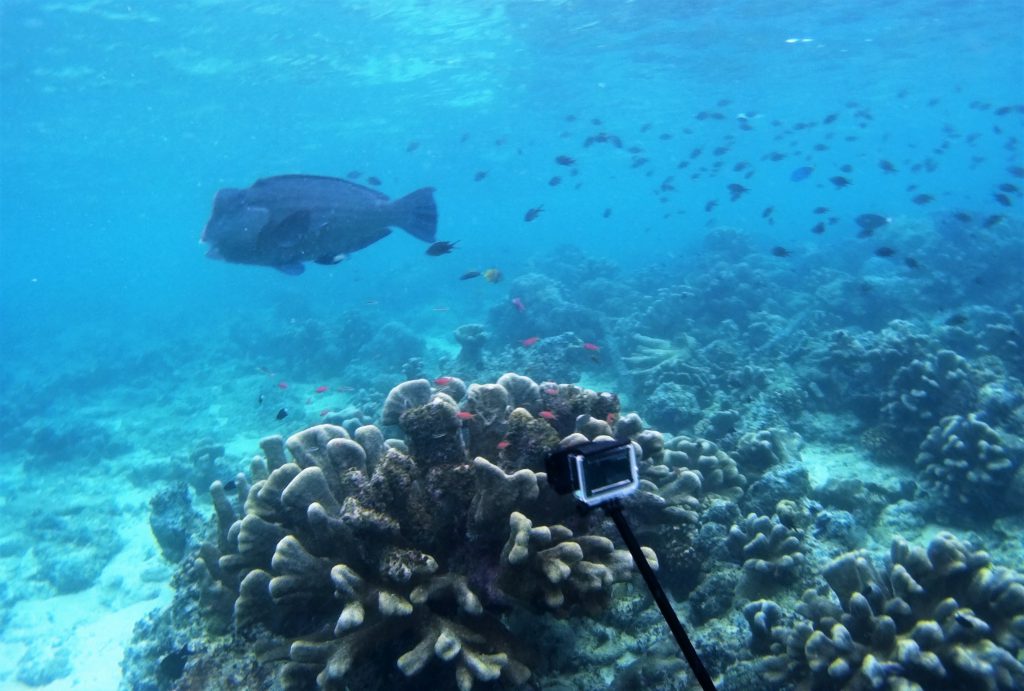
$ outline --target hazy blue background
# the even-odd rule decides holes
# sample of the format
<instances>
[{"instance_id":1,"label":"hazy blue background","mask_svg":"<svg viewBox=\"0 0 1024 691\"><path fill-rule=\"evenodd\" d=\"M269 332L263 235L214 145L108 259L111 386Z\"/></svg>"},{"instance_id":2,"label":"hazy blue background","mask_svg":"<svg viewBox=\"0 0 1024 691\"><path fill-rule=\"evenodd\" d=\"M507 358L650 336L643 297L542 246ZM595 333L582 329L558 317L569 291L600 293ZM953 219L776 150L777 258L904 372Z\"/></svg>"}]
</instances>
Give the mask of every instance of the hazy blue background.
<instances>
[{"instance_id":1,"label":"hazy blue background","mask_svg":"<svg viewBox=\"0 0 1024 691\"><path fill-rule=\"evenodd\" d=\"M470 321L485 289L452 281L462 270L497 265L513 276L527 258L569 243L639 266L664 250L687 252L706 231L705 200L720 198L714 221L764 233L765 247L807 236L808 219L785 211L823 203L847 214L873 210L892 215L916 210L899 184L876 169L877 156L898 160L913 150L922 158L943 139L942 125L982 134L972 149L954 147L927 183L943 208L993 206L989 196L1012 156L990 132L991 113L968 108L973 99L999 104L1019 101L1022 71L1021 8L1018 2L357 2L5 2L2 6L2 178L0 182L0 329L8 358L30 342L37 356L56 331L99 328L103 344L154 328L188 329L249 307L257 309L304 295L326 310L376 299L412 308L455 304ZM421 245L400 232L335 268L314 267L301 278L209 261L197 243L215 191L286 171L342 175L352 169L379 176L393 197L425 185L437 187L441 238L463 240L458 254L436 260L423 256ZM852 100L871 110L874 120L857 142L836 141L812 163L821 171L847 161L861 168L854 187L837 194L820 178L793 186L787 175L799 162L789 157L768 174L758 157L777 147L765 123L776 118L790 124L842 111L838 134L859 133L842 104ZM677 175L672 203L659 204L652 190L694 146L713 147L725 132L741 135L728 160L747 158L762 170L752 183L758 201L729 205L722 190L729 176L693 181ZM630 169L628 154L603 146L581 150L581 139L602 130L645 148L657 172L651 179ZM559 152L578 157L582 188L547 186ZM737 132L735 114L759 112L753 132ZM777 225L759 228L759 213L768 203L776 206ZM525 210L543 202L546 212L532 225L521 222ZM694 120L700 110L719 110L729 117L721 122ZM988 160L968 174L973 152ZM484 182L472 182L477 170L490 171Z\"/></svg>"}]
</instances>

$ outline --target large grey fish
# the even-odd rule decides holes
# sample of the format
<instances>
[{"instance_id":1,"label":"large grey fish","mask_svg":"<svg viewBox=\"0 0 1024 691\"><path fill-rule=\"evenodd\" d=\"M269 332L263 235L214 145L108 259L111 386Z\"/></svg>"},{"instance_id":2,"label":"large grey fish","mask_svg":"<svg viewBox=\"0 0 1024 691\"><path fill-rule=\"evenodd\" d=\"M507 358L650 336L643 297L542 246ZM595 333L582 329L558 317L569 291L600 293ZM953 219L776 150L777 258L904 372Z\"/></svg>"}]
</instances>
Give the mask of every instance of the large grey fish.
<instances>
[{"instance_id":1,"label":"large grey fish","mask_svg":"<svg viewBox=\"0 0 1024 691\"><path fill-rule=\"evenodd\" d=\"M424 242L435 242L437 214L432 188L423 188L394 201L377 191L342 179L307 175L284 175L260 179L247 189L222 189L215 196L212 213L200 239L211 246L206 256L228 262L269 266L292 275L302 274L306 260L322 264L336 264L351 253L366 247L390 234L390 227L401 228Z\"/></svg>"}]
</instances>

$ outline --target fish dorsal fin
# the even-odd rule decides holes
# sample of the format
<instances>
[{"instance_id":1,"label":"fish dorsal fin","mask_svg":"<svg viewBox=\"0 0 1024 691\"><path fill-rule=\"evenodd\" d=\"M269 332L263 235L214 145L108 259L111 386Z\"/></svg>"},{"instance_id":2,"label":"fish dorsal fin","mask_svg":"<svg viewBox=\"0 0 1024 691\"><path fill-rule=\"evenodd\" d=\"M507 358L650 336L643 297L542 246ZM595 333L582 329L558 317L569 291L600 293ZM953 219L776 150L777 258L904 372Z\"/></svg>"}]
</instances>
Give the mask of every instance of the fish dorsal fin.
<instances>
[{"instance_id":1,"label":"fish dorsal fin","mask_svg":"<svg viewBox=\"0 0 1024 691\"><path fill-rule=\"evenodd\" d=\"M276 247L288 248L300 245L308 234L310 227L310 210L300 210L289 214L277 224L267 228L264 232L264 239Z\"/></svg>"}]
</instances>

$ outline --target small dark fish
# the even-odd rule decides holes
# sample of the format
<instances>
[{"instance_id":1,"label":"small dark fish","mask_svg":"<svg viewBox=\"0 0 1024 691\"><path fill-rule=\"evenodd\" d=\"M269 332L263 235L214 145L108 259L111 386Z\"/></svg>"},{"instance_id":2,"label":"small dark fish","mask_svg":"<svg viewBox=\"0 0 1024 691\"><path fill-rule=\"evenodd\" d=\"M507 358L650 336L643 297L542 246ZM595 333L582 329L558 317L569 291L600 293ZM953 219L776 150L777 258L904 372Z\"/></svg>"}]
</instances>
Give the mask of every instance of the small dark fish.
<instances>
[{"instance_id":1,"label":"small dark fish","mask_svg":"<svg viewBox=\"0 0 1024 691\"><path fill-rule=\"evenodd\" d=\"M237 488L237 483L236 479L232 478L232 479L225 481L222 485L223 489L227 491L233 491Z\"/></svg>"},{"instance_id":2,"label":"small dark fish","mask_svg":"<svg viewBox=\"0 0 1024 691\"><path fill-rule=\"evenodd\" d=\"M696 158L701 155L703 149L698 147L693 149L690 154L690 158L692 159Z\"/></svg>"},{"instance_id":3,"label":"small dark fish","mask_svg":"<svg viewBox=\"0 0 1024 691\"><path fill-rule=\"evenodd\" d=\"M606 208L602 214L603 218L609 218L612 214L612 209L610 208Z\"/></svg>"},{"instance_id":4,"label":"small dark fish","mask_svg":"<svg viewBox=\"0 0 1024 691\"><path fill-rule=\"evenodd\" d=\"M841 171L845 173L852 173L853 169L853 166L849 164L845 164L840 167Z\"/></svg>"},{"instance_id":5,"label":"small dark fish","mask_svg":"<svg viewBox=\"0 0 1024 691\"><path fill-rule=\"evenodd\" d=\"M406 148L406 152L412 152L416 150L420 146L419 142L415 141L411 141Z\"/></svg>"},{"instance_id":6,"label":"small dark fish","mask_svg":"<svg viewBox=\"0 0 1024 691\"><path fill-rule=\"evenodd\" d=\"M970 223L972 219L970 215L964 212L954 212L953 215L954 218L962 223Z\"/></svg>"},{"instance_id":7,"label":"small dark fish","mask_svg":"<svg viewBox=\"0 0 1024 691\"><path fill-rule=\"evenodd\" d=\"M474 182L478 182L482 180L487 177L488 171L477 171L474 176Z\"/></svg>"},{"instance_id":8,"label":"small dark fish","mask_svg":"<svg viewBox=\"0 0 1024 691\"><path fill-rule=\"evenodd\" d=\"M897 252L892 248L887 246L878 247L874 252L875 255L881 257L889 257L893 256Z\"/></svg>"},{"instance_id":9,"label":"small dark fish","mask_svg":"<svg viewBox=\"0 0 1024 691\"><path fill-rule=\"evenodd\" d=\"M828 179L837 189L841 189L852 184L852 182L846 178L842 176L834 176Z\"/></svg>"},{"instance_id":10,"label":"small dark fish","mask_svg":"<svg viewBox=\"0 0 1024 691\"><path fill-rule=\"evenodd\" d=\"M353 170L348 172L346 176L348 179L353 180L358 179L362 175L361 171Z\"/></svg>"},{"instance_id":11,"label":"small dark fish","mask_svg":"<svg viewBox=\"0 0 1024 691\"><path fill-rule=\"evenodd\" d=\"M830 208L826 207L820 206L819 207L815 207L815 209L813 209L813 213L816 214L824 214L828 212Z\"/></svg>"},{"instance_id":12,"label":"small dark fish","mask_svg":"<svg viewBox=\"0 0 1024 691\"><path fill-rule=\"evenodd\" d=\"M432 256L440 256L451 252L459 241L458 240L453 242L443 241L439 241L435 242L428 247L425 254Z\"/></svg>"},{"instance_id":13,"label":"small dark fish","mask_svg":"<svg viewBox=\"0 0 1024 691\"><path fill-rule=\"evenodd\" d=\"M879 162L879 166L884 172L889 173L893 173L897 171L894 165L889 161L885 159L881 159Z\"/></svg>"},{"instance_id":14,"label":"small dark fish","mask_svg":"<svg viewBox=\"0 0 1024 691\"><path fill-rule=\"evenodd\" d=\"M287 175L261 179L246 189L221 189L215 197L211 216L200 239L209 245L208 257L234 263L269 266L291 275L302 274L306 260L324 264L336 264L348 254L367 247L390 234L389 227L400 227L418 239L431 244L435 240L437 213L432 188L423 188L395 201L373 189L338 178L304 175Z\"/></svg>"},{"instance_id":15,"label":"small dark fish","mask_svg":"<svg viewBox=\"0 0 1024 691\"><path fill-rule=\"evenodd\" d=\"M802 166L793 170L790 176L790 180L794 182L802 181L808 177L814 172L814 168L810 166Z\"/></svg>"},{"instance_id":16,"label":"small dark fish","mask_svg":"<svg viewBox=\"0 0 1024 691\"><path fill-rule=\"evenodd\" d=\"M831 113L826 116L823 120L823 124L830 124L836 121L839 116L839 113Z\"/></svg>"},{"instance_id":17,"label":"small dark fish","mask_svg":"<svg viewBox=\"0 0 1024 691\"><path fill-rule=\"evenodd\" d=\"M918 269L920 266L919 262L915 259L911 257L905 257L904 262L907 267L913 269Z\"/></svg>"},{"instance_id":18,"label":"small dark fish","mask_svg":"<svg viewBox=\"0 0 1024 691\"><path fill-rule=\"evenodd\" d=\"M1003 183L998 186L999 190L1006 193L1017 193L1019 190L1017 186L1011 183Z\"/></svg>"},{"instance_id":19,"label":"small dark fish","mask_svg":"<svg viewBox=\"0 0 1024 691\"><path fill-rule=\"evenodd\" d=\"M774 206L769 206L764 209L761 214L762 218L767 218L771 216L774 210Z\"/></svg>"},{"instance_id":20,"label":"small dark fish","mask_svg":"<svg viewBox=\"0 0 1024 691\"><path fill-rule=\"evenodd\" d=\"M1000 204L1006 207L1011 207L1012 203L1011 199L1005 194L1001 192L996 192L998 193L993 194L993 198Z\"/></svg>"},{"instance_id":21,"label":"small dark fish","mask_svg":"<svg viewBox=\"0 0 1024 691\"><path fill-rule=\"evenodd\" d=\"M262 405L265 399L264 394L260 393L258 396L257 401L257 405L258 407Z\"/></svg>"},{"instance_id":22,"label":"small dark fish","mask_svg":"<svg viewBox=\"0 0 1024 691\"><path fill-rule=\"evenodd\" d=\"M374 176L370 176L366 180L368 184L375 186L379 186L383 183L380 179Z\"/></svg>"},{"instance_id":23,"label":"small dark fish","mask_svg":"<svg viewBox=\"0 0 1024 691\"><path fill-rule=\"evenodd\" d=\"M869 230L873 231L886 225L890 222L890 219L882 215L871 213L866 213L857 216L855 220L858 226L865 230Z\"/></svg>"},{"instance_id":24,"label":"small dark fish","mask_svg":"<svg viewBox=\"0 0 1024 691\"><path fill-rule=\"evenodd\" d=\"M705 212L709 212L715 208L718 204L717 200L714 199L707 201L704 207Z\"/></svg>"},{"instance_id":25,"label":"small dark fish","mask_svg":"<svg viewBox=\"0 0 1024 691\"><path fill-rule=\"evenodd\" d=\"M815 234L823 234L826 230L826 223L820 221L812 227L811 232Z\"/></svg>"},{"instance_id":26,"label":"small dark fish","mask_svg":"<svg viewBox=\"0 0 1024 691\"><path fill-rule=\"evenodd\" d=\"M524 216L524 222L530 222L536 219L540 215L543 210L543 205L539 205L538 207L532 208L527 211Z\"/></svg>"},{"instance_id":27,"label":"small dark fish","mask_svg":"<svg viewBox=\"0 0 1024 691\"><path fill-rule=\"evenodd\" d=\"M288 416L288 412L285 408L281 408L276 415L276 420L280 421L284 419Z\"/></svg>"},{"instance_id":28,"label":"small dark fish","mask_svg":"<svg viewBox=\"0 0 1024 691\"><path fill-rule=\"evenodd\" d=\"M933 195L921 193L913 197L911 201L916 204L920 205L924 205L934 201Z\"/></svg>"},{"instance_id":29,"label":"small dark fish","mask_svg":"<svg viewBox=\"0 0 1024 691\"><path fill-rule=\"evenodd\" d=\"M763 157L765 159L775 162L779 161L785 158L786 154L778 152L773 151Z\"/></svg>"},{"instance_id":30,"label":"small dark fish","mask_svg":"<svg viewBox=\"0 0 1024 691\"><path fill-rule=\"evenodd\" d=\"M1019 178L1024 178L1024 167L1018 166L1011 166L1006 169L1012 175Z\"/></svg>"},{"instance_id":31,"label":"small dark fish","mask_svg":"<svg viewBox=\"0 0 1024 691\"><path fill-rule=\"evenodd\" d=\"M459 278L459 280L467 280L475 278L480 276L483 274L479 271L472 270L474 271L469 271L463 274Z\"/></svg>"},{"instance_id":32,"label":"small dark fish","mask_svg":"<svg viewBox=\"0 0 1024 691\"><path fill-rule=\"evenodd\" d=\"M750 191L750 190L742 185L736 183L732 183L727 186L731 196L731 201L735 201L739 199L743 194Z\"/></svg>"},{"instance_id":33,"label":"small dark fish","mask_svg":"<svg viewBox=\"0 0 1024 691\"><path fill-rule=\"evenodd\" d=\"M787 257L791 255L791 252L785 248L781 246L777 246L772 248L771 252L773 256L780 257Z\"/></svg>"},{"instance_id":34,"label":"small dark fish","mask_svg":"<svg viewBox=\"0 0 1024 691\"><path fill-rule=\"evenodd\" d=\"M572 157L565 155L560 155L555 158L555 162L560 165L567 166L573 165L576 161Z\"/></svg>"},{"instance_id":35,"label":"small dark fish","mask_svg":"<svg viewBox=\"0 0 1024 691\"><path fill-rule=\"evenodd\" d=\"M953 315L946 319L944 323L949 326L959 326L964 324L968 322L969 318L965 315L961 313L958 313Z\"/></svg>"},{"instance_id":36,"label":"small dark fish","mask_svg":"<svg viewBox=\"0 0 1024 691\"><path fill-rule=\"evenodd\" d=\"M560 184L562 180L561 177L557 176L553 176L553 177L549 179L548 184L550 186L556 186Z\"/></svg>"},{"instance_id":37,"label":"small dark fish","mask_svg":"<svg viewBox=\"0 0 1024 691\"><path fill-rule=\"evenodd\" d=\"M982 223L982 227L987 229L992 227L1004 220L1005 216L996 214L997 215L991 215L985 219L986 220Z\"/></svg>"}]
</instances>

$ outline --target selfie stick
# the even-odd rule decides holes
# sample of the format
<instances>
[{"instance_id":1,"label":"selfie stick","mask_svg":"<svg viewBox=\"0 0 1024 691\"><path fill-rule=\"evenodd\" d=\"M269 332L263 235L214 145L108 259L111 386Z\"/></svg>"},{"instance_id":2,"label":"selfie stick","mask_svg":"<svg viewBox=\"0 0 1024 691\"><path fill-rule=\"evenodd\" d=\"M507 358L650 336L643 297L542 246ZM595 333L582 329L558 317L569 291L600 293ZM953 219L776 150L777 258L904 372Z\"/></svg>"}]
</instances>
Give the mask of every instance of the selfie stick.
<instances>
[{"instance_id":1,"label":"selfie stick","mask_svg":"<svg viewBox=\"0 0 1024 691\"><path fill-rule=\"evenodd\" d=\"M600 504L616 525L651 593L703 691L717 691L712 679L706 670L653 571L642 551L640 545L623 515L621 502L617 499Z\"/></svg>"}]
</instances>

